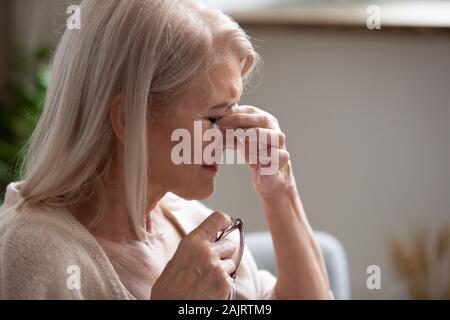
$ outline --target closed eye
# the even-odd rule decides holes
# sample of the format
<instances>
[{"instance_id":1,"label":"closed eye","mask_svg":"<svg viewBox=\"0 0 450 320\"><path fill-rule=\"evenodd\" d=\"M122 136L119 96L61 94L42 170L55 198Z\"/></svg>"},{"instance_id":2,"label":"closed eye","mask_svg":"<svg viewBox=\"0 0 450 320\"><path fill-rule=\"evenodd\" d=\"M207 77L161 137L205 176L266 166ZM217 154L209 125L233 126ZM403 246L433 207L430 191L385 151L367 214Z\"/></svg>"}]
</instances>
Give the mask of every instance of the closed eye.
<instances>
[{"instance_id":1,"label":"closed eye","mask_svg":"<svg viewBox=\"0 0 450 320\"><path fill-rule=\"evenodd\" d=\"M209 117L208 120L212 123L214 124L217 120L217 118Z\"/></svg>"}]
</instances>

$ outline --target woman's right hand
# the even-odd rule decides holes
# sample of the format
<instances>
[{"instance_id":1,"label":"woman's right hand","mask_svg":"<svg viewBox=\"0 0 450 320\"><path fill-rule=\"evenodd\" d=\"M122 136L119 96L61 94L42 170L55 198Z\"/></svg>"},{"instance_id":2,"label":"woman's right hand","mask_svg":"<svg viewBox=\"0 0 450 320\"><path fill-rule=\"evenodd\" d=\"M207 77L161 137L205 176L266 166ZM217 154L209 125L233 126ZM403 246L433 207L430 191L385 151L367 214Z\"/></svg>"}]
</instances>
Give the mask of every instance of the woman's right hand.
<instances>
[{"instance_id":1,"label":"woman's right hand","mask_svg":"<svg viewBox=\"0 0 450 320\"><path fill-rule=\"evenodd\" d=\"M153 286L151 296L151 300L180 300L211 299L216 300L227 299L233 284L230 274L236 269L235 263L232 259L233 254L237 249L231 240L223 239L216 242L216 236L219 231L225 231L232 223L231 217L221 212L214 212L194 230L182 239L173 257L167 264L165 268Z\"/></svg>"}]
</instances>

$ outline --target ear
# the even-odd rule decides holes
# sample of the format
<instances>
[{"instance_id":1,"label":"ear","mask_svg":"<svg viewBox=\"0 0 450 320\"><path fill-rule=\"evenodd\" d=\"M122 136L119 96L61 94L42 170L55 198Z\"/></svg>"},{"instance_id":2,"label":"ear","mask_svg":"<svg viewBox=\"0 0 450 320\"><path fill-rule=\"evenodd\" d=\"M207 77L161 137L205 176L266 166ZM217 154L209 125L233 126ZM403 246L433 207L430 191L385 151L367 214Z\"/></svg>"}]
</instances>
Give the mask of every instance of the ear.
<instances>
[{"instance_id":1,"label":"ear","mask_svg":"<svg viewBox=\"0 0 450 320\"><path fill-rule=\"evenodd\" d=\"M114 97L111 103L110 110L110 119L113 130L118 141L123 145L125 137L125 113L123 101L124 96L122 92Z\"/></svg>"}]
</instances>

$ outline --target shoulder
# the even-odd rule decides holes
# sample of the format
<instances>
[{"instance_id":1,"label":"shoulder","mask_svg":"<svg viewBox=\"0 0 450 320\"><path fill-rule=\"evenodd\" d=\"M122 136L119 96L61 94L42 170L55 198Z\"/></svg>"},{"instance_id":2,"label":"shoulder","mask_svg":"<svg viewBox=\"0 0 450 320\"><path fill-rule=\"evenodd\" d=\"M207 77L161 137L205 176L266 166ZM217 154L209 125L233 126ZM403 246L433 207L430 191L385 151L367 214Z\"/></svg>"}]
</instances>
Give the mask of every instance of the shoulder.
<instances>
[{"instance_id":1,"label":"shoulder","mask_svg":"<svg viewBox=\"0 0 450 320\"><path fill-rule=\"evenodd\" d=\"M54 244L58 248L64 247L66 243L74 242L74 236L75 230L72 226L73 222L68 215L70 215L68 211L63 209L36 206L32 208L25 208L19 209L22 198L19 193L20 182L16 183L12 183L8 186L4 203L0 208L0 250L4 251L12 248L19 252L25 249L32 249L39 252L44 247L50 250Z\"/></svg>"},{"instance_id":2,"label":"shoulder","mask_svg":"<svg viewBox=\"0 0 450 320\"><path fill-rule=\"evenodd\" d=\"M64 210L59 213L57 209L50 211L38 209L34 210L28 210L16 213L14 217L5 224L1 226L3 231L0 238L0 254L2 258L0 262L0 297L4 299L31 299L52 298L56 299L67 298L83 298L83 291L75 290L68 285L69 276L75 272L79 271L90 265L95 266L83 243L83 239L79 235L76 228Z\"/></svg>"},{"instance_id":3,"label":"shoulder","mask_svg":"<svg viewBox=\"0 0 450 320\"><path fill-rule=\"evenodd\" d=\"M17 250L28 249L40 250L44 247L50 250L54 246L58 248L63 247L67 240L74 240L73 232L63 216L65 213L58 214L57 210L49 211L38 209L27 209L20 212L17 211L10 213L11 216L7 222L3 223L1 227L3 229L1 240L3 250L12 247Z\"/></svg>"},{"instance_id":4,"label":"shoulder","mask_svg":"<svg viewBox=\"0 0 450 320\"><path fill-rule=\"evenodd\" d=\"M62 209L60 213L58 209L48 210L38 209L27 209L21 212L14 212L14 216L10 218L8 222L2 225L3 235L1 238L1 242L5 249L12 247L17 250L28 249L33 249L38 251L55 249L55 251L65 251L65 247L74 245L78 242L76 230L73 225L67 212Z\"/></svg>"}]
</instances>

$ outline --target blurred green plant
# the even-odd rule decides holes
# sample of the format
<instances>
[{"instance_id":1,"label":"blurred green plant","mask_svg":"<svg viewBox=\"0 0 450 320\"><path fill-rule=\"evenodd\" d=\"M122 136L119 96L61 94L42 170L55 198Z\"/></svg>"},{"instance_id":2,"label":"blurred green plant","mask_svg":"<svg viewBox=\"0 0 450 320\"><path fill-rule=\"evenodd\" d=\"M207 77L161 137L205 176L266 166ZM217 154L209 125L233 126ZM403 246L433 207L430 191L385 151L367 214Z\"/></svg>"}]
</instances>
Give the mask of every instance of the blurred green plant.
<instances>
[{"instance_id":1,"label":"blurred green plant","mask_svg":"<svg viewBox=\"0 0 450 320\"><path fill-rule=\"evenodd\" d=\"M19 179L18 164L22 163L23 155L23 148L32 132L43 106L46 92L49 80L49 70L50 48L40 48L33 52L29 52L22 50L17 50L11 65L9 76L0 90L0 203L2 202L6 186L12 181Z\"/></svg>"}]
</instances>

